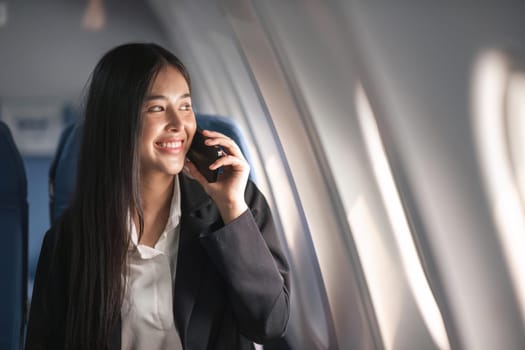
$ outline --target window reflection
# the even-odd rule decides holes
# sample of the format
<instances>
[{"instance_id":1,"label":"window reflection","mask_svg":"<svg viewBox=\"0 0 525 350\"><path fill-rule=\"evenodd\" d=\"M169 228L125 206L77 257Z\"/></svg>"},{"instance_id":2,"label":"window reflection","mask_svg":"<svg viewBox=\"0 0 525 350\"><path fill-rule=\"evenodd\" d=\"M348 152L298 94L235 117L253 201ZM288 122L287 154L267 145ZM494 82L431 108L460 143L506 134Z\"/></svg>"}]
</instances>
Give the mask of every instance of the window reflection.
<instances>
[{"instance_id":1,"label":"window reflection","mask_svg":"<svg viewBox=\"0 0 525 350\"><path fill-rule=\"evenodd\" d=\"M506 113L507 132L509 137L508 144L509 144L511 160L516 182L521 199L522 209L525 208L525 71L514 71L509 78L507 93L507 115Z\"/></svg>"},{"instance_id":2,"label":"window reflection","mask_svg":"<svg viewBox=\"0 0 525 350\"><path fill-rule=\"evenodd\" d=\"M401 257L402 265L409 283L410 288L427 327L435 343L439 349L451 349L446 332L443 319L425 275L413 240L411 231L392 173L370 104L362 86L360 85L356 89L355 102L357 107L359 120L367 150L368 156L372 165L375 178L379 188Z\"/></svg>"},{"instance_id":3,"label":"window reflection","mask_svg":"<svg viewBox=\"0 0 525 350\"><path fill-rule=\"evenodd\" d=\"M480 54L475 64L472 101L473 115L473 124L479 160L485 185L498 235L514 286L523 321L525 321L525 257L522 253L525 242L525 212L523 204L523 185L521 185L521 199L518 183L523 184L523 149L523 133L525 102L525 86L523 73L514 72L514 64L510 55L494 50L489 50Z\"/></svg>"}]
</instances>

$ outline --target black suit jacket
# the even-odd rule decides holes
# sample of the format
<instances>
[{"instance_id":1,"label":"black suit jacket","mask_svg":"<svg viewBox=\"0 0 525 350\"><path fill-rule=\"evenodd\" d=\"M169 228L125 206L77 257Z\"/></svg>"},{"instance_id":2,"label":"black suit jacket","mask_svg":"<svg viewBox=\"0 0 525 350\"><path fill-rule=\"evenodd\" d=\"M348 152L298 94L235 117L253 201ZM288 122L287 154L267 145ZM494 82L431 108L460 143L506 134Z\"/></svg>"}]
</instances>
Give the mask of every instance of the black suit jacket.
<instances>
[{"instance_id":1,"label":"black suit jacket","mask_svg":"<svg viewBox=\"0 0 525 350\"><path fill-rule=\"evenodd\" d=\"M263 196L250 181L247 186L245 196L249 209L238 218L227 225L223 224L216 206L198 183L180 174L181 202L181 223L179 247L173 306L174 318L184 349L253 349L252 341L260 343L283 335L288 321L289 313L289 288L288 265L279 242L269 208ZM34 286L27 336L27 349L63 349L65 321L67 306L65 276L67 276L67 247L57 244L58 236L56 229L52 227L46 234L40 255ZM120 349L121 339L121 327L116 327L112 339L113 349Z\"/></svg>"}]
</instances>

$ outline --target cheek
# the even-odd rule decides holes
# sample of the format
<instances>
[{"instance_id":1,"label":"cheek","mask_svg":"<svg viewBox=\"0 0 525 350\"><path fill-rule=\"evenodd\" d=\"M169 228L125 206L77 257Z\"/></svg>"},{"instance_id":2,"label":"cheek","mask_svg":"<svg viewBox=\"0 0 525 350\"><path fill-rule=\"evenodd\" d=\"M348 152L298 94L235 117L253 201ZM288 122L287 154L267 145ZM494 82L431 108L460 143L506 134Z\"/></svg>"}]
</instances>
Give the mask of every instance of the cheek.
<instances>
[{"instance_id":1,"label":"cheek","mask_svg":"<svg viewBox=\"0 0 525 350\"><path fill-rule=\"evenodd\" d=\"M148 152L148 151L152 145L155 138L156 133L156 129L155 126L148 123L145 123L142 130L141 135L140 144L143 152Z\"/></svg>"},{"instance_id":2,"label":"cheek","mask_svg":"<svg viewBox=\"0 0 525 350\"><path fill-rule=\"evenodd\" d=\"M150 144L152 140L152 135L151 131L146 128L144 128L142 132L141 138L141 142L140 142L143 147L147 147Z\"/></svg>"}]
</instances>

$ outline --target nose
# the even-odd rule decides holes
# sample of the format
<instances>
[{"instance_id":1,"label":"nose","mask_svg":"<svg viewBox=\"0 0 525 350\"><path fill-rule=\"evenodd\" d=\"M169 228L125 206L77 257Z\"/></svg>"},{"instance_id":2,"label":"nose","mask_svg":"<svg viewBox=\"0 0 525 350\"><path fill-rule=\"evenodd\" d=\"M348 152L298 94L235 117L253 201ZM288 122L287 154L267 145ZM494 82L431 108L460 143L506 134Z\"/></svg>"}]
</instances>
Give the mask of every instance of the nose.
<instances>
[{"instance_id":1,"label":"nose","mask_svg":"<svg viewBox=\"0 0 525 350\"><path fill-rule=\"evenodd\" d=\"M168 111L167 116L167 121L166 128L168 131L172 131L174 132L182 130L183 126L183 124L181 116L174 110L170 108Z\"/></svg>"}]
</instances>

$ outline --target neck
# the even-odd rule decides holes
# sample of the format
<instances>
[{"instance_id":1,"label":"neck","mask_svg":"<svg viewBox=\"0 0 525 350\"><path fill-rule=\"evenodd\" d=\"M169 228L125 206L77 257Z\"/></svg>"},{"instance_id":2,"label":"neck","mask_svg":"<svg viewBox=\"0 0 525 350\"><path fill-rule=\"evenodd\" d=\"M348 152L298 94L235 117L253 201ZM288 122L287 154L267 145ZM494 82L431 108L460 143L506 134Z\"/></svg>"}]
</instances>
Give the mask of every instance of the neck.
<instances>
[{"instance_id":1,"label":"neck","mask_svg":"<svg viewBox=\"0 0 525 350\"><path fill-rule=\"evenodd\" d=\"M139 234L139 243L151 246L154 246L166 223L168 218L173 192L174 180L174 176L163 174L141 174L141 195L143 215L144 225L144 230L142 235ZM139 227L138 213L135 210L134 217L135 227Z\"/></svg>"},{"instance_id":2,"label":"neck","mask_svg":"<svg viewBox=\"0 0 525 350\"><path fill-rule=\"evenodd\" d=\"M165 209L169 210L171 199L173 194L174 176L163 174L144 174L141 178L141 196L144 215L156 213Z\"/></svg>"}]
</instances>

